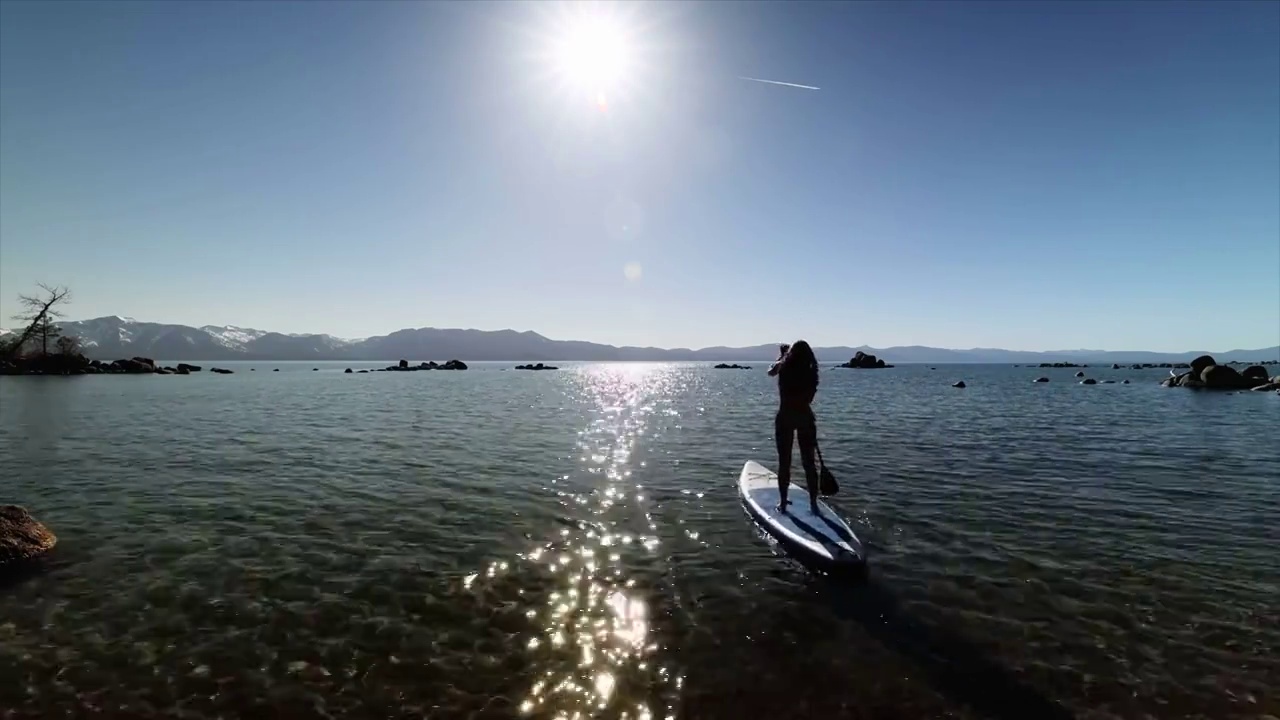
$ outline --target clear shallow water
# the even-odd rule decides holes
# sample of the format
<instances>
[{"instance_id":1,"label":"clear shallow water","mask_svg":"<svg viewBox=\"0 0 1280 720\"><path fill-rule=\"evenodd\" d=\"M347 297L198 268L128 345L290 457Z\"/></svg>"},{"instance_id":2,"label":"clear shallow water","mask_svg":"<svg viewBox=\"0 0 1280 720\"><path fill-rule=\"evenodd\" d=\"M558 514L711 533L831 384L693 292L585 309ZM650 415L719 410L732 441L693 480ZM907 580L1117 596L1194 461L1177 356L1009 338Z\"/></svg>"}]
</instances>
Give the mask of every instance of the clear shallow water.
<instances>
[{"instance_id":1,"label":"clear shallow water","mask_svg":"<svg viewBox=\"0 0 1280 720\"><path fill-rule=\"evenodd\" d=\"M229 376L0 378L0 500L25 504L61 538L47 574L0 589L0 717L237 717L273 712L293 717L823 717L1255 717L1280 714L1280 477L1280 399L1271 394L1220 395L1159 388L1164 371L1088 369L1095 378L1132 379L1133 385L1079 386L1072 370L984 366L905 366L885 371L825 370L817 408L824 454L845 489L834 502L871 548L872 578L860 588L821 579L773 553L736 501L733 482L748 457L771 465L773 387L762 371L715 371L702 364L573 365L559 372L527 373L481 362L468 371L342 375L344 364L254 363Z\"/></svg>"}]
</instances>

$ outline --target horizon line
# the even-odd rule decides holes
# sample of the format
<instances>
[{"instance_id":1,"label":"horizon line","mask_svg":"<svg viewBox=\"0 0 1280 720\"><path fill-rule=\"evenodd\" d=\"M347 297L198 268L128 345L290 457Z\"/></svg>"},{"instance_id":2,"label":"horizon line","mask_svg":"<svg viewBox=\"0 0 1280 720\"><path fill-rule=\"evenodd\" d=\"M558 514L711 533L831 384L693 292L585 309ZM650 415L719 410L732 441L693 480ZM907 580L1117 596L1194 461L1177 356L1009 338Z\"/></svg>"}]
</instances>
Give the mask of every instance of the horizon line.
<instances>
[{"instance_id":1,"label":"horizon line","mask_svg":"<svg viewBox=\"0 0 1280 720\"><path fill-rule=\"evenodd\" d=\"M231 328L298 337L323 336L349 343L357 343L378 337L386 337L396 332L429 330L446 331L463 331L489 333L508 332L519 334L531 333L553 342L581 342L619 349L654 350L669 352L703 352L720 349L740 351L755 348L794 342L790 340L737 346L720 344L704 346L700 348L680 347L663 347L652 345L616 345L588 340L550 338L534 330L518 330L508 327L495 330L476 328L424 326L399 328L380 335L376 334L355 338L346 338L328 333L291 333L247 327L240 325L219 325L210 323L201 325L186 325L179 323L140 321L128 316L114 314L79 320L68 320L57 323L83 323L106 319L115 319L142 324L169 325L199 329L207 327ZM1216 351L1199 349L1172 351L1132 349L1070 349L1030 350L990 347L957 348L917 344L880 346L867 344L855 345L828 344L812 346L815 351L841 349L878 351L915 348L956 352L991 352L1077 355L1095 353L1121 354L1128 353L1142 353L1168 355L1197 354L1265 352L1280 349L1280 345L1256 348L1238 347ZM16 332L12 327L0 332Z\"/></svg>"}]
</instances>

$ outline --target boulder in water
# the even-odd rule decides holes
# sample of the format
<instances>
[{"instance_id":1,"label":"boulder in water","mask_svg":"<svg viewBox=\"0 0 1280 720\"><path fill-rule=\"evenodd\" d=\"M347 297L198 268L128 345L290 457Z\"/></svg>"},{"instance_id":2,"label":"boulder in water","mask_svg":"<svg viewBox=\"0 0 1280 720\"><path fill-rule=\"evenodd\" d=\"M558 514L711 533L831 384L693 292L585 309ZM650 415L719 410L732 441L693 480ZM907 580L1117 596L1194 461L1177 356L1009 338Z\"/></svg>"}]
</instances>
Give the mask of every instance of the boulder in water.
<instances>
[{"instance_id":1,"label":"boulder in water","mask_svg":"<svg viewBox=\"0 0 1280 720\"><path fill-rule=\"evenodd\" d=\"M1203 368L1199 374L1199 378L1205 388L1227 390L1245 389L1252 386L1240 373L1230 366L1216 365L1211 365Z\"/></svg>"},{"instance_id":2,"label":"boulder in water","mask_svg":"<svg viewBox=\"0 0 1280 720\"><path fill-rule=\"evenodd\" d=\"M1097 380L1093 378L1084 378L1080 384L1085 385L1093 385L1097 384Z\"/></svg>"},{"instance_id":3,"label":"boulder in water","mask_svg":"<svg viewBox=\"0 0 1280 720\"><path fill-rule=\"evenodd\" d=\"M438 369L445 370L467 370L468 366L463 361L455 359L451 359L439 367Z\"/></svg>"},{"instance_id":4,"label":"boulder in water","mask_svg":"<svg viewBox=\"0 0 1280 720\"><path fill-rule=\"evenodd\" d=\"M1203 355L1192 360L1189 367L1193 376L1199 377L1205 368L1212 366L1217 365L1216 360L1211 356L1207 355Z\"/></svg>"},{"instance_id":5,"label":"boulder in water","mask_svg":"<svg viewBox=\"0 0 1280 720\"><path fill-rule=\"evenodd\" d=\"M1047 377L1039 377L1032 382L1037 383L1047 383L1051 380Z\"/></svg>"},{"instance_id":6,"label":"boulder in water","mask_svg":"<svg viewBox=\"0 0 1280 720\"><path fill-rule=\"evenodd\" d=\"M56 536L44 526L33 518L24 507L13 505L2 505L0 509L0 573L24 562L34 559L53 548L57 542Z\"/></svg>"},{"instance_id":7,"label":"boulder in water","mask_svg":"<svg viewBox=\"0 0 1280 720\"><path fill-rule=\"evenodd\" d=\"M1240 373L1243 378L1250 380L1266 382L1270 382L1267 369L1260 365L1253 365L1246 368Z\"/></svg>"},{"instance_id":8,"label":"boulder in water","mask_svg":"<svg viewBox=\"0 0 1280 720\"><path fill-rule=\"evenodd\" d=\"M967 387L965 381L958 381L951 386L955 388L963 389Z\"/></svg>"}]
</instances>

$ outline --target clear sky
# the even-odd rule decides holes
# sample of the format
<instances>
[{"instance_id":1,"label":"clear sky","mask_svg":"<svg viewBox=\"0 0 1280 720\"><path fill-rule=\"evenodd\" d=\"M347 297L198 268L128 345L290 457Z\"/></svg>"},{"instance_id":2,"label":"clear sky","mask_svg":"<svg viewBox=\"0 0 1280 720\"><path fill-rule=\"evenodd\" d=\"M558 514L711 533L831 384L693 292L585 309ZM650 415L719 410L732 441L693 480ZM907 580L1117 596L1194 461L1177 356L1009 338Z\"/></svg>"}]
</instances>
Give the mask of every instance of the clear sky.
<instances>
[{"instance_id":1,"label":"clear sky","mask_svg":"<svg viewBox=\"0 0 1280 720\"><path fill-rule=\"evenodd\" d=\"M554 338L659 346L747 345L803 337L818 345L1219 350L1280 344L1280 3L667 3L585 6L544 2L30 3L0 2L0 306L6 327L18 294L44 282L73 288L72 320L117 313L143 320L363 337L418 326L532 329ZM813 90L747 81L741 75L815 86Z\"/></svg>"}]
</instances>

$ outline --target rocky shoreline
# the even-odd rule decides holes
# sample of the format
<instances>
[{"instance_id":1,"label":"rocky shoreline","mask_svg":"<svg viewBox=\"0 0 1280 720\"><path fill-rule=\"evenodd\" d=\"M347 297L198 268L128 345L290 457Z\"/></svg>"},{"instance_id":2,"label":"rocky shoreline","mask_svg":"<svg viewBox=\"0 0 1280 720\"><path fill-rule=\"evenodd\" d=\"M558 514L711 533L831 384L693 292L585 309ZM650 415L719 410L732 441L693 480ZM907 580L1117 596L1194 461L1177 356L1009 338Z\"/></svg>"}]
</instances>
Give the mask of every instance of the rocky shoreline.
<instances>
[{"instance_id":1,"label":"rocky shoreline","mask_svg":"<svg viewBox=\"0 0 1280 720\"><path fill-rule=\"evenodd\" d=\"M1193 363L1211 357L1207 356L1202 356L1191 363L1144 363L1124 364L1114 363L1109 367L1114 370L1125 369L1139 370L1158 369L1188 369L1193 367ZM1012 367L1067 368L1089 368L1090 364L1078 364L1067 362L1044 362L1037 365L1030 364L1024 365L1016 364ZM1264 361L1250 362L1233 361L1222 364L1226 366L1265 366L1280 365L1280 360L1268 360Z\"/></svg>"},{"instance_id":2,"label":"rocky shoreline","mask_svg":"<svg viewBox=\"0 0 1280 720\"><path fill-rule=\"evenodd\" d=\"M118 360L108 363L97 360L90 360L81 355L51 355L11 360L0 360L0 375L59 376L109 374L134 375L146 374L165 375L186 375L203 371L202 366L179 362L176 366L159 366L152 359L140 357ZM378 372L402 372L426 370L468 370L467 364L461 360L453 359L441 364L431 361L413 365L401 359L397 365L371 370L360 370L359 373ZM215 374L234 374L233 369L210 367L209 372ZM358 371L348 368L343 372L349 374ZM320 368L312 368L313 373Z\"/></svg>"}]
</instances>

